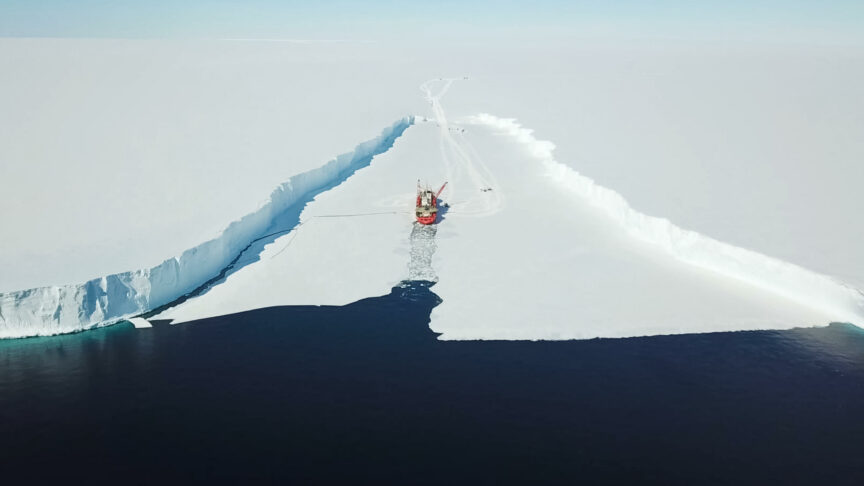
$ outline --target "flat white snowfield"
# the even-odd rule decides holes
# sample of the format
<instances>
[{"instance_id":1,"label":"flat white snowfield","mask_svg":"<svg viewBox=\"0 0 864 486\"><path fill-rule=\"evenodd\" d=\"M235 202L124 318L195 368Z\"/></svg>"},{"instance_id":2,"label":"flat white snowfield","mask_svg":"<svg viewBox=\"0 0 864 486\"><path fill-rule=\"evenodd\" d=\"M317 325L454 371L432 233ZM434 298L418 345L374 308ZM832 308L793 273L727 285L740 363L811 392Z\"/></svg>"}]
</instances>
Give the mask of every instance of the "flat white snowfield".
<instances>
[{"instance_id":1,"label":"flat white snowfield","mask_svg":"<svg viewBox=\"0 0 864 486\"><path fill-rule=\"evenodd\" d=\"M382 149L410 123L410 115L423 105L415 86L388 76L388 59L363 44L337 46L325 43L192 41L53 39L0 39L0 64L8 67L0 78L0 201L3 212L2 251L0 255L0 338L56 334L106 325L165 304L209 281L272 222L273 213L302 199L307 192L338 179L343 171Z\"/></svg>"},{"instance_id":2,"label":"flat white snowfield","mask_svg":"<svg viewBox=\"0 0 864 486\"><path fill-rule=\"evenodd\" d=\"M431 326L447 339L559 339L823 325L834 320L861 324L864 277L862 199L864 107L864 55L857 49L744 48L693 46L470 46L271 42L0 39L0 61L9 68L0 79L0 205L4 210L0 264L0 338L75 332L158 310L177 322L269 305L346 303L385 292L405 278L438 280L434 290L445 300L433 313ZM418 177L434 188L448 180L442 222L430 228L413 225L414 184ZM210 291L171 310L160 307L202 286ZM436 73L469 74L471 80L439 78L417 85Z\"/></svg>"},{"instance_id":3,"label":"flat white snowfield","mask_svg":"<svg viewBox=\"0 0 864 486\"><path fill-rule=\"evenodd\" d=\"M254 251L251 262L206 293L156 317L181 322L268 306L313 303L340 305L371 295L384 294L415 270L419 253L432 253L430 275L439 282L433 289L444 301L433 311L431 327L446 339L574 339L824 325L836 320L864 323L864 299L857 290L785 262L718 242L630 210L621 198L553 160L549 144L537 140L514 122L486 115L450 122L440 101L453 81L441 80L422 85L435 117L419 118L391 150L375 158L371 165L308 204L300 216L301 226ZM417 176L435 186L447 179L450 183L441 200L449 205L431 235L434 246L419 240L411 213L413 182Z\"/></svg>"}]
</instances>

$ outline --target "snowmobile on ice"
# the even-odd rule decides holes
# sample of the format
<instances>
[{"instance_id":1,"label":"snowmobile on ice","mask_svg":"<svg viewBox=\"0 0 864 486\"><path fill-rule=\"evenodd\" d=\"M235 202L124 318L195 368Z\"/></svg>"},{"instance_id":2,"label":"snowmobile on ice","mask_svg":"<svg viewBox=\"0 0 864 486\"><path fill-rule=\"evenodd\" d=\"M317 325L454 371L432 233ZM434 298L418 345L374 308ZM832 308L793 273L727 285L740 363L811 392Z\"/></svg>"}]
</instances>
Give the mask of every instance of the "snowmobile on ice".
<instances>
[{"instance_id":1,"label":"snowmobile on ice","mask_svg":"<svg viewBox=\"0 0 864 486\"><path fill-rule=\"evenodd\" d=\"M438 198L448 183L446 181L435 194L429 187L422 189L418 179L415 212L416 219L419 223L425 225L430 225L435 223L437 219L438 207Z\"/></svg>"}]
</instances>

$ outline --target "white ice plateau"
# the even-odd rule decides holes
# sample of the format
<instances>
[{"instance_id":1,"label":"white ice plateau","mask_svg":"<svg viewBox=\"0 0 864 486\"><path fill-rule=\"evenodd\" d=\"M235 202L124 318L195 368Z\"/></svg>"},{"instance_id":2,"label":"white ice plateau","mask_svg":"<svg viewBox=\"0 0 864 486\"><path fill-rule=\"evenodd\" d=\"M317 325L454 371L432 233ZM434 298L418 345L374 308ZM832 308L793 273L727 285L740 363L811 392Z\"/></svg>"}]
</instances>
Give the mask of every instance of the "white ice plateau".
<instances>
[{"instance_id":1,"label":"white ice plateau","mask_svg":"<svg viewBox=\"0 0 864 486\"><path fill-rule=\"evenodd\" d=\"M432 313L430 326L445 339L577 339L814 326L840 321L864 326L864 262L854 242L864 229L856 215L862 198L845 190L862 183L859 159L864 148L846 135L862 125L855 103L844 111L829 102L815 103L806 87L789 93L809 102L807 116L840 124L821 162L784 159L786 151L816 153L824 131L761 144L736 136L720 105L747 92L734 84L715 95L718 127L681 126L667 139L668 159L644 138L663 123L626 128L635 119L647 117L644 105L594 107L584 99L603 96L602 80L578 81L596 91L558 97L562 114L539 103L544 95L575 83L553 61L562 55L580 57L593 76L616 81L605 88L611 98L630 95L607 70L617 55L628 69L642 62L659 71L637 72L631 85L650 98L673 66L690 65L693 92L701 86L691 73L704 68L704 56L608 51L558 53L525 61L532 74L518 76L506 62L489 55L474 63L439 59L431 52L420 63L364 46L347 55L343 47L182 44L183 48L153 42L0 40L0 58L21 68L0 81L0 134L0 202L11 219L4 227L0 280L0 337L21 337L78 331L143 315L179 323L269 306L304 304L340 305L387 292L406 278L433 280L442 302ZM721 161L731 174L704 160L694 166L678 159L692 138L717 148L706 132L719 127L732 144L747 143L748 174L738 172L738 158ZM434 186L448 180L442 200L448 204L438 225L426 229L412 222L413 183L418 177ZM617 112L622 128L604 139L579 138L584 154L609 154L604 167L580 159L568 130L585 127L575 106L593 110L600 127ZM102 71L124 82L141 76L141 64L114 66L112 60L149 61L156 88L137 86L143 99L115 112L109 106L131 92L103 89ZM66 130L82 112L73 100L83 95L102 109L84 118L94 133ZM812 186L815 171L845 203L835 207ZM426 72L470 71L471 79L434 78L415 89ZM535 123L562 140L545 141L513 117ZM663 97L672 120L691 98ZM839 83L833 95L854 100L861 87ZM747 108L754 117L786 102L780 98ZM829 84L836 72L822 68L806 86ZM168 99L179 107L173 118L151 108ZM819 55L788 61L805 69L823 61ZM66 88L48 83L64 61ZM781 124L793 135L803 127L787 116ZM193 91L209 80L210 94L196 100ZM638 156L621 151L629 141L646 151ZM813 229L840 216L841 223L827 232ZM347 76L338 68L363 65L357 76ZM753 92L767 82L751 70ZM261 187L284 181L262 201ZM861 58L844 53L853 69L861 70ZM227 144L220 138L235 132L246 136ZM729 74L719 57L715 79ZM783 56L765 54L776 63L787 69ZM163 72L181 72L177 79L163 79ZM168 149L153 151L152 145L167 141ZM189 162L208 154L211 163Z\"/></svg>"},{"instance_id":2,"label":"white ice plateau","mask_svg":"<svg viewBox=\"0 0 864 486\"><path fill-rule=\"evenodd\" d=\"M264 236L275 220L333 181L344 177L371 161L372 157L388 149L394 141L411 123L411 118L405 118L386 128L379 137L361 144L352 152L341 155L319 168L296 175L280 185L271 193L270 198L255 211L230 224L219 236L183 252L180 256L170 258L155 267L115 274L95 279L79 285L52 286L0 294L0 337L11 337L69 332L112 323L165 305L194 290L220 273L250 244Z\"/></svg>"}]
</instances>

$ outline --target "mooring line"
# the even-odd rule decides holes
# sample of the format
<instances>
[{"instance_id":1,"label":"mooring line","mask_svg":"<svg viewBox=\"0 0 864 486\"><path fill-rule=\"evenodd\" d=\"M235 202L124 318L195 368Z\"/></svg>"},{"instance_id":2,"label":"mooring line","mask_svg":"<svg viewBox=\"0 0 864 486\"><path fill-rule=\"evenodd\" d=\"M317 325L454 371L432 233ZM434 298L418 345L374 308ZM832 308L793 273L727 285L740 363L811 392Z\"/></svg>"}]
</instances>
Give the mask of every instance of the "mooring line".
<instances>
[{"instance_id":1,"label":"mooring line","mask_svg":"<svg viewBox=\"0 0 864 486\"><path fill-rule=\"evenodd\" d=\"M349 217L370 216L375 215L398 214L409 214L409 211L389 211L385 212L360 213L352 214L340 214L322 215L318 215L310 216L309 219L318 218L330 218Z\"/></svg>"},{"instance_id":2,"label":"mooring line","mask_svg":"<svg viewBox=\"0 0 864 486\"><path fill-rule=\"evenodd\" d=\"M261 237L253 241L253 243L270 236L286 233L297 230L285 246L272 256L269 258L271 259L275 258L288 248L293 242L299 232L299 228L304 224L318 218L333 218L356 217L393 214L408 214L411 212L405 211L387 211L385 212L375 212L365 213L343 214L313 215L298 223L290 229L275 232Z\"/></svg>"}]
</instances>

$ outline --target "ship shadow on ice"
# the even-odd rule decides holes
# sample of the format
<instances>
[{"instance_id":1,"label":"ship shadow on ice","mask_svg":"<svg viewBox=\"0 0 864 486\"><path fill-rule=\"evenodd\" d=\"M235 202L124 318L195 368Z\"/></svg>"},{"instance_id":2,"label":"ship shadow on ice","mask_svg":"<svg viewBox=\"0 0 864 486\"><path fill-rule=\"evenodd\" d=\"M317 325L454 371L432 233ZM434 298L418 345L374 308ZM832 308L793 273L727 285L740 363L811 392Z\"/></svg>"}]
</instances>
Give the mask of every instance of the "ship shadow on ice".
<instances>
[{"instance_id":1,"label":"ship shadow on ice","mask_svg":"<svg viewBox=\"0 0 864 486\"><path fill-rule=\"evenodd\" d=\"M437 224L442 223L446 218L446 216L450 209L450 204L444 200L438 200L441 202L438 207L437 218Z\"/></svg>"}]
</instances>

